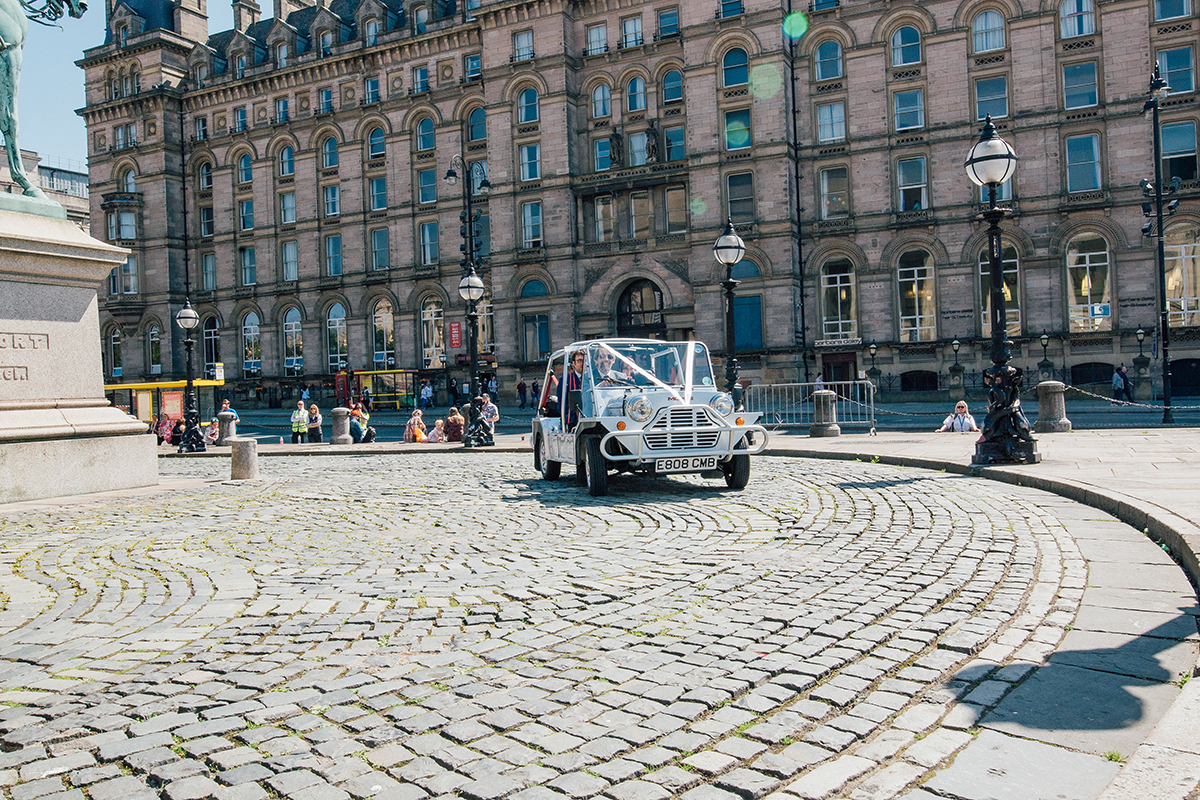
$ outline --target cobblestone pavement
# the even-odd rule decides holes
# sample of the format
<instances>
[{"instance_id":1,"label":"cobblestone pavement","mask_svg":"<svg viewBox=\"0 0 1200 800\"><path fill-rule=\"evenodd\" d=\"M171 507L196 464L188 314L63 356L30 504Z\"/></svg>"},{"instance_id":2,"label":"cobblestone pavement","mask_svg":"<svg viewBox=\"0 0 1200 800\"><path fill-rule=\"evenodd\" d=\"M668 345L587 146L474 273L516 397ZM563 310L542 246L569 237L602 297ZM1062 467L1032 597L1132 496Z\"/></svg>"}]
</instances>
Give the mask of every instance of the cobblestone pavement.
<instances>
[{"instance_id":1,"label":"cobblestone pavement","mask_svg":"<svg viewBox=\"0 0 1200 800\"><path fill-rule=\"evenodd\" d=\"M993 706L1055 647L1073 618L1085 585L1086 562L1042 495L975 479L878 465L759 458L748 490L731 493L712 480L612 478L612 496L592 499L568 477L554 484L535 479L527 455L489 454L270 459L263 483L201 486L0 515L0 786L7 799L112 800L231 798L581 798L710 800L765 796L881 800L905 793L973 739L979 711ZM164 461L160 468L175 475L214 476L227 467L210 459Z\"/></svg>"}]
</instances>

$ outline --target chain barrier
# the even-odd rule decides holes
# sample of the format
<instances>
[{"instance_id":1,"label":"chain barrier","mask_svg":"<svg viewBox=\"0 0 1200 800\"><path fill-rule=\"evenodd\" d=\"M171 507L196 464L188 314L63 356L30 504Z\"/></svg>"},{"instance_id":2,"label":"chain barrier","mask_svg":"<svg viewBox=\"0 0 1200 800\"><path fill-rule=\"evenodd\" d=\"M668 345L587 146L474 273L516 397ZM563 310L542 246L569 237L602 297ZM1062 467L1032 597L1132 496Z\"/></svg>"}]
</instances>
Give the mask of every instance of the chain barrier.
<instances>
[{"instance_id":1,"label":"chain barrier","mask_svg":"<svg viewBox=\"0 0 1200 800\"><path fill-rule=\"evenodd\" d=\"M1166 407L1162 405L1125 401L1120 401L1075 387L1070 385L1065 385L1065 388L1100 400L1105 400L1116 405L1143 408L1158 411L1163 411ZM1171 405L1172 411L1187 410L1200 410L1200 406L1185 406Z\"/></svg>"}]
</instances>

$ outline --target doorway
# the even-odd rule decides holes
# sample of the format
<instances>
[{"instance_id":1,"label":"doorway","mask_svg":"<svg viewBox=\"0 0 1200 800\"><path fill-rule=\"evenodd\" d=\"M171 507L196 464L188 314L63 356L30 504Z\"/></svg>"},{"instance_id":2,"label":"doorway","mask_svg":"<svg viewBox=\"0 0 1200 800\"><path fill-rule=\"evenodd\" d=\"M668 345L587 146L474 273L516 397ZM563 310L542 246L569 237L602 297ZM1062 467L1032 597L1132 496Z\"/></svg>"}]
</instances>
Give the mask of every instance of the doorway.
<instances>
[{"instance_id":1,"label":"doorway","mask_svg":"<svg viewBox=\"0 0 1200 800\"><path fill-rule=\"evenodd\" d=\"M844 352L842 353L828 353L822 354L822 378L826 383L839 382L850 382L857 379L857 352Z\"/></svg>"}]
</instances>

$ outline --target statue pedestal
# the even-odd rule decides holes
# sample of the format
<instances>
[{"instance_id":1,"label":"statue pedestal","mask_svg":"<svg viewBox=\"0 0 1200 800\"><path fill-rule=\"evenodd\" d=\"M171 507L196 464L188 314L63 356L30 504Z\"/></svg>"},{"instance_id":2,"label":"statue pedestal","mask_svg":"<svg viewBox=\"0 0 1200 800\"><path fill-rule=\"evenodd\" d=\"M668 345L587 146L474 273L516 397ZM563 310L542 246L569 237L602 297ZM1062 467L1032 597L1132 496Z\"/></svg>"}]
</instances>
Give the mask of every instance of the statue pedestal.
<instances>
[{"instance_id":1,"label":"statue pedestal","mask_svg":"<svg viewBox=\"0 0 1200 800\"><path fill-rule=\"evenodd\" d=\"M0 205L0 503L158 484L156 437L147 434L147 426L110 405L104 395L97 294L113 267L125 262L126 251L91 238L65 219L44 212L24 213Z\"/></svg>"}]
</instances>

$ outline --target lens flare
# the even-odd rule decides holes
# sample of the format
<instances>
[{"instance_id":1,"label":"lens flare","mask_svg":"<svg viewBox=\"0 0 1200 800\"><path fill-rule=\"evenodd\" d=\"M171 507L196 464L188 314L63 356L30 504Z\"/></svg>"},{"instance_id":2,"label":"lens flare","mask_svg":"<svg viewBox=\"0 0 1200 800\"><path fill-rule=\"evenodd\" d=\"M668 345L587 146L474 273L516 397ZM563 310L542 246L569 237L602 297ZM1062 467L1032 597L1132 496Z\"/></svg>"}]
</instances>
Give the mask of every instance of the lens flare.
<instances>
[{"instance_id":1,"label":"lens flare","mask_svg":"<svg viewBox=\"0 0 1200 800\"><path fill-rule=\"evenodd\" d=\"M697 216L702 216L706 214L707 210L707 205L704 199L697 197L691 200L689 204L689 208L692 215Z\"/></svg>"},{"instance_id":2,"label":"lens flare","mask_svg":"<svg viewBox=\"0 0 1200 800\"><path fill-rule=\"evenodd\" d=\"M763 99L773 98L782 90L783 82L782 77L777 67L773 64L760 64L752 68L750 74L750 90L756 98Z\"/></svg>"},{"instance_id":3,"label":"lens flare","mask_svg":"<svg viewBox=\"0 0 1200 800\"><path fill-rule=\"evenodd\" d=\"M727 145L726 149L733 150L749 147L751 142L750 131L747 125L740 121L735 120L727 123L726 128L726 141Z\"/></svg>"},{"instance_id":4,"label":"lens flare","mask_svg":"<svg viewBox=\"0 0 1200 800\"><path fill-rule=\"evenodd\" d=\"M808 31L809 23L807 17L802 12L793 12L785 17L783 24L783 31L785 36L793 40L798 40Z\"/></svg>"}]
</instances>

